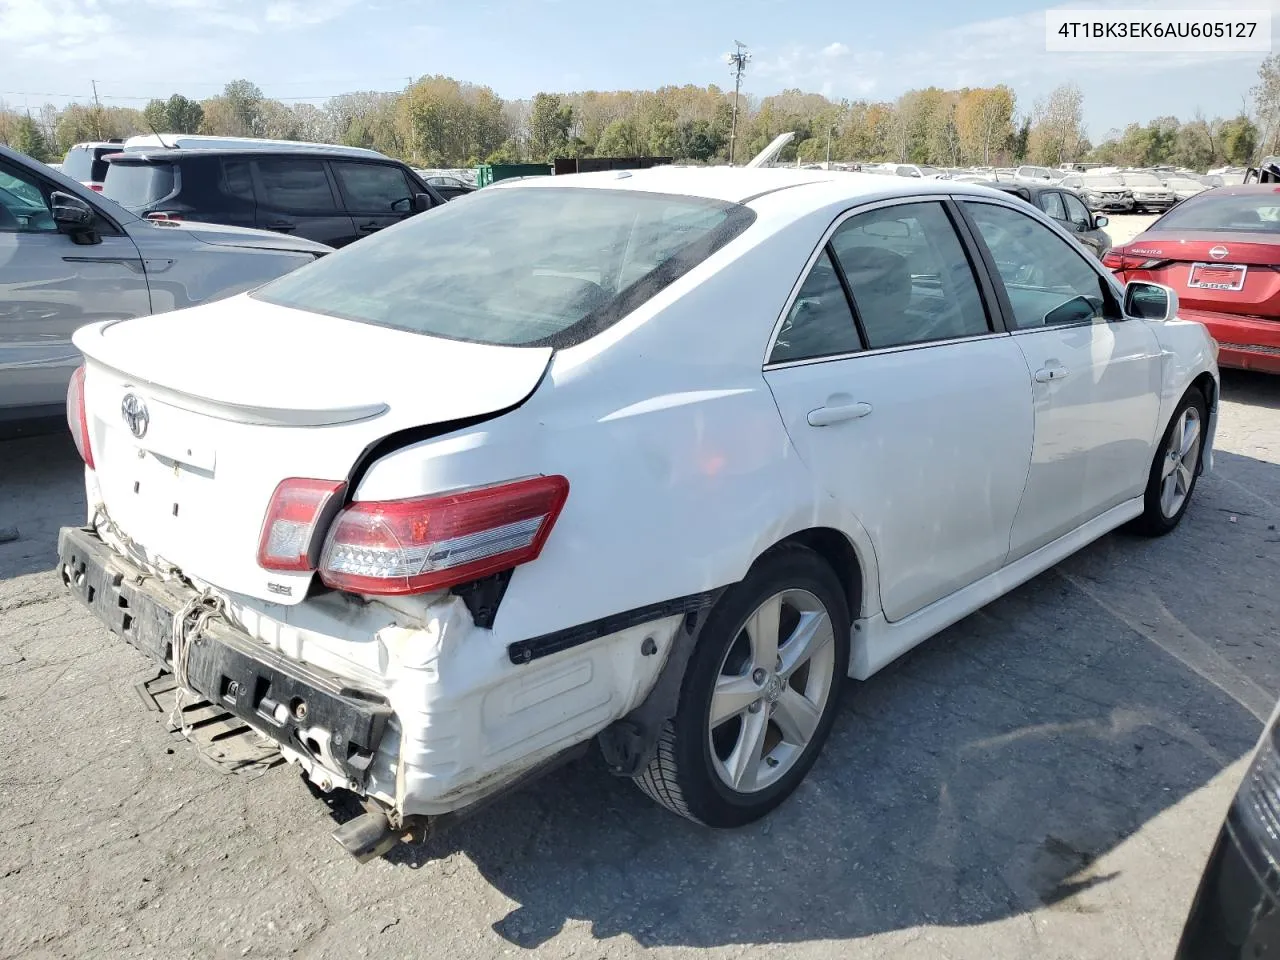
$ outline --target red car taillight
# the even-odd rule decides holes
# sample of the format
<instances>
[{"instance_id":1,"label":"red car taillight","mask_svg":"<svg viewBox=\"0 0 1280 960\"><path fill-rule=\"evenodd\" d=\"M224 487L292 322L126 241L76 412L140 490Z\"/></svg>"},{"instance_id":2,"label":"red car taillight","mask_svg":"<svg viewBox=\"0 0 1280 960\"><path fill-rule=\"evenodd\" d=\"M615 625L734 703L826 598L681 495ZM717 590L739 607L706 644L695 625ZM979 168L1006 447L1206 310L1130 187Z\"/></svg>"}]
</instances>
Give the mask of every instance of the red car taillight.
<instances>
[{"instance_id":1,"label":"red car taillight","mask_svg":"<svg viewBox=\"0 0 1280 960\"><path fill-rule=\"evenodd\" d=\"M268 570L306 572L315 570L324 533L341 503L345 482L290 477L277 486L270 501L260 536L257 559L260 566Z\"/></svg>"},{"instance_id":2,"label":"red car taillight","mask_svg":"<svg viewBox=\"0 0 1280 960\"><path fill-rule=\"evenodd\" d=\"M1114 250L1110 250L1103 256L1102 261L1103 265L1113 270L1120 270L1125 268L1125 260L1124 255Z\"/></svg>"},{"instance_id":3,"label":"red car taillight","mask_svg":"<svg viewBox=\"0 0 1280 960\"><path fill-rule=\"evenodd\" d=\"M94 462L90 443L84 394L84 382L86 369L83 364L74 371L68 386L66 405L66 418L76 447L82 459L89 468L94 469Z\"/></svg>"},{"instance_id":4,"label":"red car taillight","mask_svg":"<svg viewBox=\"0 0 1280 960\"><path fill-rule=\"evenodd\" d=\"M365 595L404 595L440 590L536 560L567 498L569 485L564 476L541 476L487 487L407 500L355 502L342 511L333 524L320 557L320 579L332 588Z\"/></svg>"},{"instance_id":5,"label":"red car taillight","mask_svg":"<svg viewBox=\"0 0 1280 960\"><path fill-rule=\"evenodd\" d=\"M98 183L90 183L88 186L92 191L101 193L103 190L103 185Z\"/></svg>"}]
</instances>

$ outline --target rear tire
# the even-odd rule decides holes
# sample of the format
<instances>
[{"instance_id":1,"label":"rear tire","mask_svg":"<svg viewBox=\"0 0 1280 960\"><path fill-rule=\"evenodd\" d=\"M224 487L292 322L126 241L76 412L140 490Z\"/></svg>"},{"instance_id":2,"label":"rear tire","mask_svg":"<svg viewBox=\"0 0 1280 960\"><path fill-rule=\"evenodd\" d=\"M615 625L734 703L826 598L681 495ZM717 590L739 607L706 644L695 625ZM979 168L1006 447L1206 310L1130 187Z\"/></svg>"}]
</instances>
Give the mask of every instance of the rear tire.
<instances>
[{"instance_id":1,"label":"rear tire","mask_svg":"<svg viewBox=\"0 0 1280 960\"><path fill-rule=\"evenodd\" d=\"M1164 434L1151 467L1144 497L1144 513L1131 524L1134 531L1147 536L1163 536L1178 526L1189 505L1199 476L1208 420L1208 407L1205 397L1197 388L1191 387L1181 400Z\"/></svg>"},{"instance_id":2,"label":"rear tire","mask_svg":"<svg viewBox=\"0 0 1280 960\"><path fill-rule=\"evenodd\" d=\"M850 624L844 593L831 567L816 553L802 546L787 546L765 556L740 583L725 592L710 614L688 663L676 715L665 724L654 759L635 780L642 791L674 813L712 827L737 827L759 819L782 803L803 780L831 730L848 667Z\"/></svg>"}]
</instances>

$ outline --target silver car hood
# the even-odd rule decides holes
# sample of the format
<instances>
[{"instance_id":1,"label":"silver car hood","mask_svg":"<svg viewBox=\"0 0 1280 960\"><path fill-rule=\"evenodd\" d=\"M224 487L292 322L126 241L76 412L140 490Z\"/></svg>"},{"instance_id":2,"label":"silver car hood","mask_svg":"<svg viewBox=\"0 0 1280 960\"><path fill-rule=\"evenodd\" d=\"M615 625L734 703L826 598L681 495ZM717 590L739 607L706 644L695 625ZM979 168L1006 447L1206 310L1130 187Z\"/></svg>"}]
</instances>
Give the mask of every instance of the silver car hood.
<instances>
[{"instance_id":1,"label":"silver car hood","mask_svg":"<svg viewBox=\"0 0 1280 960\"><path fill-rule=\"evenodd\" d=\"M282 251L320 255L331 252L333 248L304 238L290 236L270 231L192 221L158 222L141 220L129 225L130 232L157 231L169 234L181 231L198 240L213 245L255 249Z\"/></svg>"}]
</instances>

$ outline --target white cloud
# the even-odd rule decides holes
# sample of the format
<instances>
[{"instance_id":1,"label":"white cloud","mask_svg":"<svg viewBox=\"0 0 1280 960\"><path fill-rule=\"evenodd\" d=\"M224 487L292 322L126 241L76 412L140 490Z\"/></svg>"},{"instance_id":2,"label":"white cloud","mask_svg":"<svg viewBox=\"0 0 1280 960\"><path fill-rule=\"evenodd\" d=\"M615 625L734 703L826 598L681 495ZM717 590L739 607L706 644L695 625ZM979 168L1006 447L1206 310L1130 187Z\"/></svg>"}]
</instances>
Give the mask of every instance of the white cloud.
<instances>
[{"instance_id":1,"label":"white cloud","mask_svg":"<svg viewBox=\"0 0 1280 960\"><path fill-rule=\"evenodd\" d=\"M1239 95L1247 92L1249 82L1238 79L1251 73L1262 54L1048 53L1045 47L1045 10L1025 14L981 20L932 33L921 29L908 49L895 55L867 49L858 42L833 41L824 46L795 44L770 49L761 47L748 73L748 86L763 92L786 87L817 91L836 97L892 99L908 89L932 85L949 89L1005 83L1013 87L1024 110L1056 85L1073 80L1086 89L1086 114L1098 113L1106 126L1122 115L1134 118L1136 102L1152 104L1150 111L1190 116L1203 97L1211 103L1210 111L1229 112L1239 109ZM1186 0L1183 9L1237 9L1240 5L1273 11L1275 29L1280 29L1280 0ZM1125 8L1177 8L1178 0L1124 0ZM1117 3L1080 1L1061 4L1066 9L1114 9ZM1181 69L1177 92L1165 85Z\"/></svg>"}]
</instances>

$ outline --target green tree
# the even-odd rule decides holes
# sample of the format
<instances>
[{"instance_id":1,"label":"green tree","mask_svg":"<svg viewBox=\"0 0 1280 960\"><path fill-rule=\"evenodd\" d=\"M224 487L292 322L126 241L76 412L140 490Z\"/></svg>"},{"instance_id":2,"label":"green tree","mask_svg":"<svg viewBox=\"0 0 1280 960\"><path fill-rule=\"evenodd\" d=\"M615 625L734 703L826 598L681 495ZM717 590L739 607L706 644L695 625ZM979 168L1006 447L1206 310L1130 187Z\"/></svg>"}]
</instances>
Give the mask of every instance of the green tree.
<instances>
[{"instance_id":1,"label":"green tree","mask_svg":"<svg viewBox=\"0 0 1280 960\"><path fill-rule=\"evenodd\" d=\"M573 107L563 102L558 94L538 93L533 100L529 123L530 158L538 162L551 160L559 152L563 150L569 138L569 132L573 123Z\"/></svg>"},{"instance_id":2,"label":"green tree","mask_svg":"<svg viewBox=\"0 0 1280 960\"><path fill-rule=\"evenodd\" d=\"M34 119L28 113L18 119L11 146L17 151L40 161L48 161L52 159L45 139Z\"/></svg>"},{"instance_id":3,"label":"green tree","mask_svg":"<svg viewBox=\"0 0 1280 960\"><path fill-rule=\"evenodd\" d=\"M1021 163L1027 159L1030 145L1030 139L1032 126L1030 117L1025 117L1017 128L1012 134L1009 141L1009 151L1013 162Z\"/></svg>"},{"instance_id":4,"label":"green tree","mask_svg":"<svg viewBox=\"0 0 1280 960\"><path fill-rule=\"evenodd\" d=\"M645 145L634 121L629 118L620 118L610 123L605 129L595 147L595 155L602 157L632 157L641 156L646 153Z\"/></svg>"},{"instance_id":5,"label":"green tree","mask_svg":"<svg viewBox=\"0 0 1280 960\"><path fill-rule=\"evenodd\" d=\"M228 107L235 130L233 135L246 136L257 136L262 123L261 112L265 98L260 88L248 80L239 79L226 84L222 96Z\"/></svg>"},{"instance_id":6,"label":"green tree","mask_svg":"<svg viewBox=\"0 0 1280 960\"><path fill-rule=\"evenodd\" d=\"M1220 135L1223 159L1232 164L1245 165L1251 163L1258 146L1259 138L1258 128L1243 114L1231 120L1225 121L1221 126Z\"/></svg>"}]
</instances>

